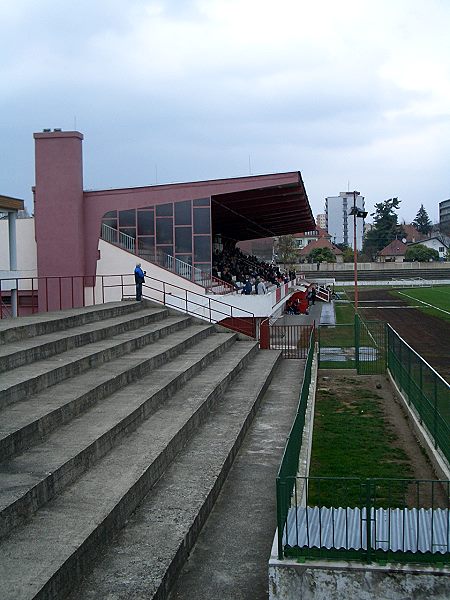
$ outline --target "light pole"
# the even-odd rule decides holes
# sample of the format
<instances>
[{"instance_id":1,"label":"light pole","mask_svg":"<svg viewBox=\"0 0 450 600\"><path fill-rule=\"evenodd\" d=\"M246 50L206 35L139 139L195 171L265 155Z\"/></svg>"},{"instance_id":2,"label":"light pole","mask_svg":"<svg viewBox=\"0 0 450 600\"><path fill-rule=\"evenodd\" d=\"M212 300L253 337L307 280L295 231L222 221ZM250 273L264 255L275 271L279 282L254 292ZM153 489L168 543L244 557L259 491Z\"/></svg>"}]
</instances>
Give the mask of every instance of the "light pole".
<instances>
[{"instance_id":1,"label":"light pole","mask_svg":"<svg viewBox=\"0 0 450 600\"><path fill-rule=\"evenodd\" d=\"M356 196L359 196L359 192L353 190L353 206L350 212L350 215L353 215L353 239L354 261L354 300L355 312L359 311L358 310L358 286L357 263L357 246L356 242L357 238L356 233L356 221L357 217L364 219L368 213L362 209L358 208L356 205Z\"/></svg>"}]
</instances>

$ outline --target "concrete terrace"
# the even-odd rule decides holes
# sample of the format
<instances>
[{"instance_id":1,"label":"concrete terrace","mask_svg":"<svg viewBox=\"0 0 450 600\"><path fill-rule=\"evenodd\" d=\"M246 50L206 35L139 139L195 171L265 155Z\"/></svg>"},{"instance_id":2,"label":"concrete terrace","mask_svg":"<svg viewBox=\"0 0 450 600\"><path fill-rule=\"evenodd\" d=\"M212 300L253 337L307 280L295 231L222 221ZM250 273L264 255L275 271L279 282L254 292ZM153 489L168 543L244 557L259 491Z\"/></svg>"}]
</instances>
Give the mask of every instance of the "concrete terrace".
<instances>
[{"instance_id":1,"label":"concrete terrace","mask_svg":"<svg viewBox=\"0 0 450 600\"><path fill-rule=\"evenodd\" d=\"M255 340L150 303L122 302L0 322L0 457L0 597L9 600L115 598L166 598L173 584L175 596L189 585L175 582L204 524L208 523L187 565L187 573L204 547L212 561L201 556L197 582L189 589L207 588L207 582L225 598L249 598L252 589L262 598L267 598L267 564L275 528L275 477L297 405L304 361L281 361L280 351L260 351Z\"/></svg>"}]
</instances>

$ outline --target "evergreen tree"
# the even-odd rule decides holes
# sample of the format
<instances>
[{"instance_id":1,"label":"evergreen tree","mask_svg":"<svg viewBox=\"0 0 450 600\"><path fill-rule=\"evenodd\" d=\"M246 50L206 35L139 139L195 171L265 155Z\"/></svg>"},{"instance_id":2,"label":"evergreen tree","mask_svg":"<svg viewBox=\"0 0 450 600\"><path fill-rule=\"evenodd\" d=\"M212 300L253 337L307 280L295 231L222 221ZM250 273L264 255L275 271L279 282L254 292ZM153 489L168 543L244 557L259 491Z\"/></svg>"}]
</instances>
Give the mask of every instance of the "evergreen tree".
<instances>
[{"instance_id":1,"label":"evergreen tree","mask_svg":"<svg viewBox=\"0 0 450 600\"><path fill-rule=\"evenodd\" d=\"M413 222L412 223L419 232L423 234L427 234L431 231L432 227L432 223L422 203L421 206Z\"/></svg>"},{"instance_id":2,"label":"evergreen tree","mask_svg":"<svg viewBox=\"0 0 450 600\"><path fill-rule=\"evenodd\" d=\"M392 198L382 202L375 204L375 212L370 215L374 217L374 224L371 230L367 232L364 241L363 248L363 252L374 259L379 251L386 247L390 242L399 237L403 237L405 234L402 226L398 224L398 217L395 211L399 209L400 201L398 198Z\"/></svg>"}]
</instances>

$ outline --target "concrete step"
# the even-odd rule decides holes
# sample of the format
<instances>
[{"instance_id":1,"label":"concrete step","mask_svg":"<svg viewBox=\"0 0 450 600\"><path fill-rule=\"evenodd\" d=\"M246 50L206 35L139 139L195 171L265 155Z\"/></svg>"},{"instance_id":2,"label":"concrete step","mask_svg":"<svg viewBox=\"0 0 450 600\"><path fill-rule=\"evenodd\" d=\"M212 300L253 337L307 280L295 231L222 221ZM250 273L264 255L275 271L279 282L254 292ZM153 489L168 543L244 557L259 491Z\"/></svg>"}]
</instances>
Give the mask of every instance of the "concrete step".
<instances>
[{"instance_id":1,"label":"concrete step","mask_svg":"<svg viewBox=\"0 0 450 600\"><path fill-rule=\"evenodd\" d=\"M191 321L191 317L181 316L177 317L173 316L168 318L161 322L152 323L138 330L123 333L106 340L102 340L79 348L73 348L66 352L25 366L19 367L7 373L2 374L0 386L0 410L8 405L26 398L73 376L82 373L87 370L134 351L160 338L188 325Z\"/></svg>"},{"instance_id":2,"label":"concrete step","mask_svg":"<svg viewBox=\"0 0 450 600\"><path fill-rule=\"evenodd\" d=\"M169 313L167 309L154 307L145 309L129 314L106 318L94 323L80 325L63 332L59 331L40 335L25 339L0 345L0 373L63 353L72 348L78 347L97 342L128 331L133 331L153 322L164 319Z\"/></svg>"},{"instance_id":3,"label":"concrete step","mask_svg":"<svg viewBox=\"0 0 450 600\"><path fill-rule=\"evenodd\" d=\"M240 424L230 436L227 455L206 470L211 487L218 491L220 484L215 482L223 478L266 385L263 364L258 362L249 382L246 373L231 396L226 394L223 403L220 399L231 382L251 358L272 357L272 368L278 359L279 353L258 352L257 343L250 341L239 341L216 362L202 369L198 375L154 411L135 433L129 436L69 487L51 501L29 522L11 532L0 544L0 597L10 600L49 599L62 598L79 583L79 579L99 554L103 545L121 529L127 520L202 423L211 416L211 411L216 403L223 408L223 415L210 421L208 426L200 429L208 434L205 449L212 443L217 450L220 445L216 441L223 436L228 422L237 420ZM188 506L190 500L181 487L188 482L182 480L177 483L180 493L178 514L188 513L196 523L201 521ZM205 489L199 493L206 507L215 495L206 493ZM143 391L153 383L151 375L143 384ZM184 376L183 360L180 356L180 377ZM185 357L185 361L196 352L193 348ZM214 448L207 453L213 457L217 453ZM160 509L170 510L171 501L167 504ZM201 462L194 468L204 472ZM242 389L243 381L247 381L247 388ZM206 508L201 512L204 518L207 512ZM23 569L24 559L28 568ZM201 459L202 451L196 454Z\"/></svg>"},{"instance_id":4,"label":"concrete step","mask_svg":"<svg viewBox=\"0 0 450 600\"><path fill-rule=\"evenodd\" d=\"M165 326L178 322L180 328L170 332L166 337L160 337L152 344L89 370L76 377L65 380L32 396L4 408L0 413L0 463L39 442L58 427L68 422L90 408L97 402L147 374L150 371L165 363L210 334L215 330L213 325L191 325L183 319L177 321L176 317L170 317L165 321ZM158 328L155 333L164 334L164 329Z\"/></svg>"},{"instance_id":5,"label":"concrete step","mask_svg":"<svg viewBox=\"0 0 450 600\"><path fill-rule=\"evenodd\" d=\"M90 573L79 586L75 586L68 600L93 600L99 598L112 598L116 600L130 598L162 599L167 597L169 590L195 543L202 527L207 520L246 434L259 408L273 375L278 372L278 353L273 351L259 352L257 357L232 384L197 433L186 445L117 536ZM248 548L252 539L240 539L238 531L231 554L241 545ZM239 493L241 499L249 495L245 485L258 487L250 475ZM261 451L254 455L255 469L260 463ZM249 506L247 516L251 520L256 517ZM289 429L290 423L285 429L285 436ZM220 597L220 592L211 598ZM236 498L235 507L240 504ZM270 488L274 485L272 478Z\"/></svg>"},{"instance_id":6,"label":"concrete step","mask_svg":"<svg viewBox=\"0 0 450 600\"><path fill-rule=\"evenodd\" d=\"M47 313L38 313L34 315L17 319L4 319L0 320L0 344L10 343L37 336L59 331L66 331L71 328L105 319L127 314L142 310L143 306L149 306L152 304L147 302L141 303L129 301L114 302L93 306L75 309L70 309Z\"/></svg>"},{"instance_id":7,"label":"concrete step","mask_svg":"<svg viewBox=\"0 0 450 600\"><path fill-rule=\"evenodd\" d=\"M86 412L48 436L45 441L14 458L0 463L0 535L4 535L32 514L108 452L125 436L138 427L162 403L205 366L215 360L236 341L237 335L232 333L214 334L202 340L201 336L211 332L205 326L194 325L188 339L184 334L182 346L183 354L170 362L170 353L166 352L168 361L162 369L155 371L100 401ZM155 354L155 349L149 346L147 353L149 357ZM199 342L193 346L192 340Z\"/></svg>"}]
</instances>

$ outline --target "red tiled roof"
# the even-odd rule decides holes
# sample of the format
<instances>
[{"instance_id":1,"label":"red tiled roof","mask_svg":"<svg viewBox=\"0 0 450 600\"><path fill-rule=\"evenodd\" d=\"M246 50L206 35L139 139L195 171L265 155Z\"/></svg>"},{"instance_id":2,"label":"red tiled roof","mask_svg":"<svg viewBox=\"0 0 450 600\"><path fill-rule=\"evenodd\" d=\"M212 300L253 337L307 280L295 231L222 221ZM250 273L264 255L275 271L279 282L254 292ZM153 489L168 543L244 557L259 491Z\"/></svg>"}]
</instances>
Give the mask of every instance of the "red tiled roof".
<instances>
[{"instance_id":1,"label":"red tiled roof","mask_svg":"<svg viewBox=\"0 0 450 600\"><path fill-rule=\"evenodd\" d=\"M405 254L408 246L399 240L394 240L384 248L378 253L381 256L400 256Z\"/></svg>"},{"instance_id":2,"label":"red tiled roof","mask_svg":"<svg viewBox=\"0 0 450 600\"><path fill-rule=\"evenodd\" d=\"M319 239L311 242L299 251L301 255L307 255L313 250L317 248L329 248L334 255L342 255L343 253L338 247L333 244L328 240L324 238Z\"/></svg>"},{"instance_id":3,"label":"red tiled roof","mask_svg":"<svg viewBox=\"0 0 450 600\"><path fill-rule=\"evenodd\" d=\"M421 233L411 224L403 224L403 228L405 232L405 235L407 242L412 242L412 243L421 241L427 239L428 236Z\"/></svg>"}]
</instances>

